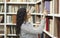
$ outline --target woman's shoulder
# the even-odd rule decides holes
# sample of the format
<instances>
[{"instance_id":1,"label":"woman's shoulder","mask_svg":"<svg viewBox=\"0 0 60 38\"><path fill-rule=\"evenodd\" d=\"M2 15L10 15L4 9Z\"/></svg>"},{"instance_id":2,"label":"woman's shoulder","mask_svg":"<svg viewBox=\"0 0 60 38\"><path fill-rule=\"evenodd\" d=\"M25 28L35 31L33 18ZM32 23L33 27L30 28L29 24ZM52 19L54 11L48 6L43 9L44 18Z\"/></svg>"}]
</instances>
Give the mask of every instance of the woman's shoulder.
<instances>
[{"instance_id":1,"label":"woman's shoulder","mask_svg":"<svg viewBox=\"0 0 60 38\"><path fill-rule=\"evenodd\" d=\"M25 22L22 24L33 24L30 22Z\"/></svg>"},{"instance_id":2,"label":"woman's shoulder","mask_svg":"<svg viewBox=\"0 0 60 38\"><path fill-rule=\"evenodd\" d=\"M24 22L22 25L28 26L26 25L31 26L34 25L30 22Z\"/></svg>"},{"instance_id":3,"label":"woman's shoulder","mask_svg":"<svg viewBox=\"0 0 60 38\"><path fill-rule=\"evenodd\" d=\"M25 22L27 23L23 23L21 27L22 28L32 28L33 26L34 25L30 22Z\"/></svg>"}]
</instances>

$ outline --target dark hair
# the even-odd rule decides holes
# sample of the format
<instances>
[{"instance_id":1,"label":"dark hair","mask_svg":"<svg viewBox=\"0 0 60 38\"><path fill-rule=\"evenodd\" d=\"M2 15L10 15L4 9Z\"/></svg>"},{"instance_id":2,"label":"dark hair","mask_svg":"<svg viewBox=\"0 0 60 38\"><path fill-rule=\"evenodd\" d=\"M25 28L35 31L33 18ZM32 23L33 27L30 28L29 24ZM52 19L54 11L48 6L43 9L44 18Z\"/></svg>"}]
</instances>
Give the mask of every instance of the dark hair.
<instances>
[{"instance_id":1,"label":"dark hair","mask_svg":"<svg viewBox=\"0 0 60 38\"><path fill-rule=\"evenodd\" d=\"M16 25L16 34L19 35L21 31L21 25L22 25L25 20L26 22L27 14L26 9L24 8L20 8L19 10L18 8L17 14Z\"/></svg>"}]
</instances>

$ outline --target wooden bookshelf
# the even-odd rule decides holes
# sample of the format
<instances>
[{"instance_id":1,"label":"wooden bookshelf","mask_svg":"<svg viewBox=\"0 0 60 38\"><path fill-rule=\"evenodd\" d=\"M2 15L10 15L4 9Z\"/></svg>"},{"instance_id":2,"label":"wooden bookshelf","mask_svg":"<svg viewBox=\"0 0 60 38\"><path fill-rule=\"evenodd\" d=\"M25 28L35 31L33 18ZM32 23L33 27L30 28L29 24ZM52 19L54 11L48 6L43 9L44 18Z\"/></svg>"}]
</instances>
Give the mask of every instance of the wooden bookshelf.
<instances>
[{"instance_id":1,"label":"wooden bookshelf","mask_svg":"<svg viewBox=\"0 0 60 38\"><path fill-rule=\"evenodd\" d=\"M17 14L17 10L18 10L18 8L24 7L28 9L29 6L29 10L31 13L32 16L29 20L33 25L39 25L39 24L35 24L36 22L40 22L40 18L44 15L43 13L45 12L47 12L48 14L45 16L49 18L49 23L47 22L49 26L49 27L47 25L45 25L45 29L43 30L44 33L43 33L43 36L44 38L60 38L60 32L59 32L60 31L59 29L60 28L59 24L60 25L59 22L60 22L60 11L59 11L60 10L60 4L59 4L60 3L60 0L33 0L31 1L31 0L28 0L26 1L26 0L0 0L0 20L1 22L0 22L0 26L2 27L2 26L5 26L3 28L4 29L4 33L0 34L1 37L0 38L9 38L10 37L13 38L13 36L15 37L16 35L15 33L12 33L10 34L10 33L8 33L9 32L8 29L10 29L10 28L7 27L11 27L11 29L14 28L14 31L15 31L15 26L16 26L16 14ZM2 18L1 16L3 16ZM1 19L3 19L2 21ZM48 29L46 27L48 27ZM11 8L13 8L11 9ZM32 10L32 9L34 9ZM37 19L37 18L39 18ZM11 19L13 19L11 20ZM50 24L50 23L52 23ZM47 30L49 30L47 31ZM28 6L27 6L28 5ZM4 17L4 18L3 17ZM30 20L31 20L31 21ZM0 29L1 29L1 28ZM8 29L7 28L8 28ZM10 32L11 32L11 31ZM12 32L13 32L13 31Z\"/></svg>"}]
</instances>

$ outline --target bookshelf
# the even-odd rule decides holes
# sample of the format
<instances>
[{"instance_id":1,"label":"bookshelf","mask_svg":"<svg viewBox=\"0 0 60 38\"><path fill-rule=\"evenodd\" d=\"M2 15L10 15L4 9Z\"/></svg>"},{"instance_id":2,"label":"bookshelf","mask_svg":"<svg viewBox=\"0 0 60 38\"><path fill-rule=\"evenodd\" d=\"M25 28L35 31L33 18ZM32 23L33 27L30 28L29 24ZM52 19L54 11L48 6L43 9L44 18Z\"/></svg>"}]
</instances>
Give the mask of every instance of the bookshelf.
<instances>
[{"instance_id":1,"label":"bookshelf","mask_svg":"<svg viewBox=\"0 0 60 38\"><path fill-rule=\"evenodd\" d=\"M29 0L13 0L15 1L11 0L0 0L0 38L10 38L8 37L12 38L16 38L16 33L15 35L16 31L15 33L16 20L16 16L18 8L24 7L28 9L29 9L30 12L32 16L29 20L29 22L30 22L34 25L38 25L40 24L35 24L36 22L40 22L42 17L44 14L42 13L47 12L48 12L48 15L46 15L46 22L45 29L42 31L44 32L43 35L44 38L60 38L60 31L59 33L60 29L59 31L60 25L60 19L59 21L60 17L60 10L59 12L60 8L60 3L59 5L60 1L60 0L31 0L33 1ZM33 10L32 11L32 9L33 9Z\"/></svg>"}]
</instances>

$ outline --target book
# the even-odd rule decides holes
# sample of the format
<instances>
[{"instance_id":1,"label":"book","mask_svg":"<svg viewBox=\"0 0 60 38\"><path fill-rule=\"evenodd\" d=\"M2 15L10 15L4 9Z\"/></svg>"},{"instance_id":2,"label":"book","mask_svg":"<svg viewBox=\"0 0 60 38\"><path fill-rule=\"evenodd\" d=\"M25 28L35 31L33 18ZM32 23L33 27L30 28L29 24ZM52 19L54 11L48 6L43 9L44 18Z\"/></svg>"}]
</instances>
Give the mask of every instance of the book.
<instances>
[{"instance_id":1,"label":"book","mask_svg":"<svg viewBox=\"0 0 60 38\"><path fill-rule=\"evenodd\" d=\"M17 13L17 11L19 7L20 6L16 6L15 4L14 9L14 13Z\"/></svg>"},{"instance_id":2,"label":"book","mask_svg":"<svg viewBox=\"0 0 60 38\"><path fill-rule=\"evenodd\" d=\"M50 1L45 1L45 8L47 11L49 15L50 13Z\"/></svg>"},{"instance_id":3,"label":"book","mask_svg":"<svg viewBox=\"0 0 60 38\"><path fill-rule=\"evenodd\" d=\"M46 31L49 31L49 20L50 19L46 18Z\"/></svg>"},{"instance_id":4,"label":"book","mask_svg":"<svg viewBox=\"0 0 60 38\"><path fill-rule=\"evenodd\" d=\"M59 1L59 15L60 13L60 0Z\"/></svg>"},{"instance_id":5,"label":"book","mask_svg":"<svg viewBox=\"0 0 60 38\"><path fill-rule=\"evenodd\" d=\"M54 3L54 12L55 14L59 14L58 9L59 2L58 4L57 0L55 0Z\"/></svg>"},{"instance_id":6,"label":"book","mask_svg":"<svg viewBox=\"0 0 60 38\"><path fill-rule=\"evenodd\" d=\"M4 5L0 5L0 12L4 12Z\"/></svg>"},{"instance_id":7,"label":"book","mask_svg":"<svg viewBox=\"0 0 60 38\"><path fill-rule=\"evenodd\" d=\"M49 19L49 32L52 36L53 34L53 19Z\"/></svg>"},{"instance_id":8,"label":"book","mask_svg":"<svg viewBox=\"0 0 60 38\"><path fill-rule=\"evenodd\" d=\"M14 5L12 5L11 10L12 13L14 13Z\"/></svg>"},{"instance_id":9,"label":"book","mask_svg":"<svg viewBox=\"0 0 60 38\"><path fill-rule=\"evenodd\" d=\"M34 13L35 11L35 7L33 6L31 6L29 12L30 13Z\"/></svg>"},{"instance_id":10,"label":"book","mask_svg":"<svg viewBox=\"0 0 60 38\"><path fill-rule=\"evenodd\" d=\"M12 13L11 12L11 10L12 6L10 5L6 8L8 8L8 12Z\"/></svg>"},{"instance_id":11,"label":"book","mask_svg":"<svg viewBox=\"0 0 60 38\"><path fill-rule=\"evenodd\" d=\"M7 25L7 34L16 34L16 27L13 25Z\"/></svg>"},{"instance_id":12,"label":"book","mask_svg":"<svg viewBox=\"0 0 60 38\"><path fill-rule=\"evenodd\" d=\"M57 29L58 29L57 34L58 32L58 38L60 38L60 20L58 20L58 24Z\"/></svg>"},{"instance_id":13,"label":"book","mask_svg":"<svg viewBox=\"0 0 60 38\"><path fill-rule=\"evenodd\" d=\"M53 1L50 1L50 14L53 14Z\"/></svg>"},{"instance_id":14,"label":"book","mask_svg":"<svg viewBox=\"0 0 60 38\"><path fill-rule=\"evenodd\" d=\"M12 23L16 23L16 15L12 15Z\"/></svg>"},{"instance_id":15,"label":"book","mask_svg":"<svg viewBox=\"0 0 60 38\"><path fill-rule=\"evenodd\" d=\"M0 19L2 24L3 22L4 24L4 15L0 17L2 19Z\"/></svg>"},{"instance_id":16,"label":"book","mask_svg":"<svg viewBox=\"0 0 60 38\"><path fill-rule=\"evenodd\" d=\"M0 5L0 12L2 12L2 5Z\"/></svg>"},{"instance_id":17,"label":"book","mask_svg":"<svg viewBox=\"0 0 60 38\"><path fill-rule=\"evenodd\" d=\"M35 6L35 10L38 14L38 4L36 4Z\"/></svg>"},{"instance_id":18,"label":"book","mask_svg":"<svg viewBox=\"0 0 60 38\"><path fill-rule=\"evenodd\" d=\"M34 22L35 24L36 20L35 15L32 15L33 24Z\"/></svg>"},{"instance_id":19,"label":"book","mask_svg":"<svg viewBox=\"0 0 60 38\"><path fill-rule=\"evenodd\" d=\"M7 28L7 32L5 33L10 34L10 28L7 24L6 30Z\"/></svg>"},{"instance_id":20,"label":"book","mask_svg":"<svg viewBox=\"0 0 60 38\"><path fill-rule=\"evenodd\" d=\"M2 22L3 18L3 16L0 16L0 24Z\"/></svg>"},{"instance_id":21,"label":"book","mask_svg":"<svg viewBox=\"0 0 60 38\"><path fill-rule=\"evenodd\" d=\"M38 5L37 9L38 7L38 13L41 13L42 9L41 7L42 7L41 3L40 5Z\"/></svg>"},{"instance_id":22,"label":"book","mask_svg":"<svg viewBox=\"0 0 60 38\"><path fill-rule=\"evenodd\" d=\"M54 18L54 34L53 35L57 37L58 35L58 20L59 22L58 18Z\"/></svg>"},{"instance_id":23,"label":"book","mask_svg":"<svg viewBox=\"0 0 60 38\"><path fill-rule=\"evenodd\" d=\"M55 23L54 30L54 35L59 38L60 38L60 18L56 17L55 20L54 25Z\"/></svg>"},{"instance_id":24,"label":"book","mask_svg":"<svg viewBox=\"0 0 60 38\"><path fill-rule=\"evenodd\" d=\"M36 22L40 23L41 21L41 16L40 15L36 15Z\"/></svg>"},{"instance_id":25,"label":"book","mask_svg":"<svg viewBox=\"0 0 60 38\"><path fill-rule=\"evenodd\" d=\"M0 25L0 34L4 34L4 26L2 25Z\"/></svg>"}]
</instances>

